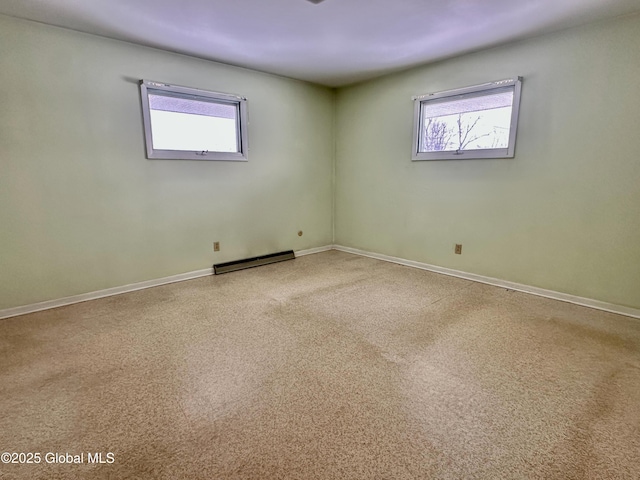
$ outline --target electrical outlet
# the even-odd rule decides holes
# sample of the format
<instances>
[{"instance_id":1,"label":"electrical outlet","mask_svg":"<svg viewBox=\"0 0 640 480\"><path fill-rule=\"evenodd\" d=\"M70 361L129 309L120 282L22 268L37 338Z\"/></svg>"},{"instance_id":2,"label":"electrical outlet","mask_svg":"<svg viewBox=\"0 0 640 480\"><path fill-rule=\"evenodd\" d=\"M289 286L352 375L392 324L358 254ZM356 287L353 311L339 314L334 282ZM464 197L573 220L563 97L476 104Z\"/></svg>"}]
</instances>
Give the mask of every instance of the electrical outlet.
<instances>
[{"instance_id":1,"label":"electrical outlet","mask_svg":"<svg viewBox=\"0 0 640 480\"><path fill-rule=\"evenodd\" d=\"M455 247L454 253L457 254L462 254L462 244L456 244Z\"/></svg>"},{"instance_id":2,"label":"electrical outlet","mask_svg":"<svg viewBox=\"0 0 640 480\"><path fill-rule=\"evenodd\" d=\"M220 242L214 242L213 244L213 248L215 252L220 251Z\"/></svg>"}]
</instances>

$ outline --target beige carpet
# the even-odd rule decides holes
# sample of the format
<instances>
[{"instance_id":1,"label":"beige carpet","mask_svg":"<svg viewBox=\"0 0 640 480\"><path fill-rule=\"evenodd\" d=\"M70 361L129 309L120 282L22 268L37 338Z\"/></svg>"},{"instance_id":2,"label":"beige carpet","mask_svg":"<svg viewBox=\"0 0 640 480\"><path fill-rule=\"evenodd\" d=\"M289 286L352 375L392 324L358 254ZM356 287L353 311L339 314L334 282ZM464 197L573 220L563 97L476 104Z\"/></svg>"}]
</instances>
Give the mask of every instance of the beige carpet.
<instances>
[{"instance_id":1,"label":"beige carpet","mask_svg":"<svg viewBox=\"0 0 640 480\"><path fill-rule=\"evenodd\" d=\"M547 479L640 478L640 321L625 317L334 251L259 268L175 284L0 321L0 452L41 452L42 464L0 464L1 479L103 478L214 479L308 479L543 478ZM83 465L47 464L43 456L49 452L84 454ZM113 464L87 464L87 452L114 453Z\"/></svg>"}]
</instances>

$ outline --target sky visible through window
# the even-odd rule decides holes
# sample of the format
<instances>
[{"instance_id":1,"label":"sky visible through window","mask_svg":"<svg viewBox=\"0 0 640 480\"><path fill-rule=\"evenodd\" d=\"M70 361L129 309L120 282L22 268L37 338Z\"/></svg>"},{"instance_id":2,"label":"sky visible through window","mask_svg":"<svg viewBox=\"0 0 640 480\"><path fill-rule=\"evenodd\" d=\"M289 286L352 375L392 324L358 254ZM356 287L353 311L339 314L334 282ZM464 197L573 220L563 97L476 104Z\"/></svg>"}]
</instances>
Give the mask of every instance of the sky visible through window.
<instances>
[{"instance_id":1,"label":"sky visible through window","mask_svg":"<svg viewBox=\"0 0 640 480\"><path fill-rule=\"evenodd\" d=\"M508 147L512 111L513 91L504 91L487 95L477 95L465 98L447 99L431 102L425 102L422 107L423 123L420 148L420 152L448 151L504 148Z\"/></svg>"},{"instance_id":2,"label":"sky visible through window","mask_svg":"<svg viewBox=\"0 0 640 480\"><path fill-rule=\"evenodd\" d=\"M151 128L152 134L153 148L160 150L226 152L238 152L237 125L236 117L238 108L232 105L155 95L149 95Z\"/></svg>"},{"instance_id":3,"label":"sky visible through window","mask_svg":"<svg viewBox=\"0 0 640 480\"><path fill-rule=\"evenodd\" d=\"M236 121L232 119L154 110L150 110L153 145L153 149L164 150L189 151L237 152Z\"/></svg>"}]
</instances>

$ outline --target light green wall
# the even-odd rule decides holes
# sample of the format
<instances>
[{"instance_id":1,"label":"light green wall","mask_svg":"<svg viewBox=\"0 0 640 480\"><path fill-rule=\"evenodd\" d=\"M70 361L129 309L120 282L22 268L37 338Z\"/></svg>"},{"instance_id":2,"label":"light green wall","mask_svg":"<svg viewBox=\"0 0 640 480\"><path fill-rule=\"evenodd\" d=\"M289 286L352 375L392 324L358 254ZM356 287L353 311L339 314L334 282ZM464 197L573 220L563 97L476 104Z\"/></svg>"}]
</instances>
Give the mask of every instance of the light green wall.
<instances>
[{"instance_id":1,"label":"light green wall","mask_svg":"<svg viewBox=\"0 0 640 480\"><path fill-rule=\"evenodd\" d=\"M635 15L521 42L414 69L336 91L292 80L0 16L0 310L209 267L214 263L292 248L296 250L330 244L335 221L335 243L623 305L640 309L640 81L640 16ZM410 162L413 95L479 83L516 74L525 76L516 157L509 160ZM249 100L251 160L247 163L145 160L137 80L141 78L245 95ZM453 255L454 243L463 243L463 256ZM211 243L220 240L223 251L214 254Z\"/></svg>"},{"instance_id":2,"label":"light green wall","mask_svg":"<svg viewBox=\"0 0 640 480\"><path fill-rule=\"evenodd\" d=\"M334 91L327 88L39 24L0 16L0 309L13 307L206 268L215 263L288 249L300 250L332 243L332 183ZM137 80L142 78L243 95L249 99L249 163L146 160ZM221 241L221 253L212 252L212 241Z\"/></svg>"},{"instance_id":3,"label":"light green wall","mask_svg":"<svg viewBox=\"0 0 640 480\"><path fill-rule=\"evenodd\" d=\"M339 90L337 100L336 218L336 243L357 248L637 308L640 305L640 15L636 15L566 31L471 54ZM513 75L523 75L524 79L515 159L420 162L410 162L414 106L410 96L507 78ZM454 255L454 243L463 243L463 255Z\"/></svg>"}]
</instances>

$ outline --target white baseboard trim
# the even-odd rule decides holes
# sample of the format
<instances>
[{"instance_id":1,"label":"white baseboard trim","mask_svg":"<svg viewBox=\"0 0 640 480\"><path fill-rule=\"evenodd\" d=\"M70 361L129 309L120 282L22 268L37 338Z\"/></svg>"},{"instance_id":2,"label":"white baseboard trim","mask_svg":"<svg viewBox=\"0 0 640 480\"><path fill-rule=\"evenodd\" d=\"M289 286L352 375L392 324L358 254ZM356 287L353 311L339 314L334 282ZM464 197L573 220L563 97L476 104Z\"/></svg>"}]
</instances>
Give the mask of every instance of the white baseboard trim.
<instances>
[{"instance_id":1,"label":"white baseboard trim","mask_svg":"<svg viewBox=\"0 0 640 480\"><path fill-rule=\"evenodd\" d=\"M294 252L296 257L297 257L314 254L332 250L334 249L334 245L327 245L325 246L319 247L303 250L296 251Z\"/></svg>"},{"instance_id":2,"label":"white baseboard trim","mask_svg":"<svg viewBox=\"0 0 640 480\"><path fill-rule=\"evenodd\" d=\"M539 296L562 301L613 313L640 319L640 310L628 307L554 291L475 274L404 259L343 246L339 245L335 245L332 247L336 250L398 264L430 271L482 283L514 290Z\"/></svg>"},{"instance_id":3,"label":"white baseboard trim","mask_svg":"<svg viewBox=\"0 0 640 480\"><path fill-rule=\"evenodd\" d=\"M194 279L214 274L212 268L205 269L136 283L62 298L16 307L0 310L0 320L3 319L27 314L82 302L135 291L162 285ZM328 251L333 249L333 245L328 245L299 251L294 252L296 257L308 255Z\"/></svg>"},{"instance_id":4,"label":"white baseboard trim","mask_svg":"<svg viewBox=\"0 0 640 480\"><path fill-rule=\"evenodd\" d=\"M1 310L0 311L0 319L3 319L73 304L87 301L121 294L163 285L208 276L213 274L213 268L208 268L201 270L195 271L136 283L67 297Z\"/></svg>"},{"instance_id":5,"label":"white baseboard trim","mask_svg":"<svg viewBox=\"0 0 640 480\"><path fill-rule=\"evenodd\" d=\"M294 252L296 257L314 254L332 250L336 250L434 272L522 292L579 305L640 319L640 310L632 308L549 290L451 269L376 253L339 245L328 245ZM121 294L187 280L213 275L213 268L205 269L131 284L32 304L0 310L0 320L8 318L87 301Z\"/></svg>"}]
</instances>

